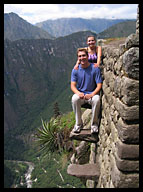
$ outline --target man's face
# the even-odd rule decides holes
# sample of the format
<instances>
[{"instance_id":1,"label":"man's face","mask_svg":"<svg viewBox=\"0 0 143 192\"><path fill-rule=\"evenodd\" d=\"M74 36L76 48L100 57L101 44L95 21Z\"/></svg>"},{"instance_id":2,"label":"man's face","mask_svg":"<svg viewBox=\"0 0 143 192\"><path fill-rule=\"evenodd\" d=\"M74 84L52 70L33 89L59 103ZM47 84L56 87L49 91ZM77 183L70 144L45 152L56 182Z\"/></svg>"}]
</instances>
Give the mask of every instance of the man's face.
<instances>
[{"instance_id":1,"label":"man's face","mask_svg":"<svg viewBox=\"0 0 143 192\"><path fill-rule=\"evenodd\" d=\"M80 61L81 65L84 65L88 63L88 58L87 54L83 51L79 51L78 54L78 58Z\"/></svg>"}]
</instances>

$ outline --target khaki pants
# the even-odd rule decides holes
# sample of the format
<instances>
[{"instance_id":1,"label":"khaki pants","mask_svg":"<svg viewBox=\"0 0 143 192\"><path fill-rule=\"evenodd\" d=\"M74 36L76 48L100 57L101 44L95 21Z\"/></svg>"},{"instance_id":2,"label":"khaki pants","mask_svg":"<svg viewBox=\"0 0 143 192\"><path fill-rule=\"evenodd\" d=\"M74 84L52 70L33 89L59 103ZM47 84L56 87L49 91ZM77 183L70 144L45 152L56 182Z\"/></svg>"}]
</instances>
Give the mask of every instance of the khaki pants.
<instances>
[{"instance_id":1,"label":"khaki pants","mask_svg":"<svg viewBox=\"0 0 143 192\"><path fill-rule=\"evenodd\" d=\"M72 107L75 114L76 126L80 126L82 124L82 120L81 115L82 115L81 110L81 105L87 103L89 103L92 107L92 112L91 123L91 127L95 125L99 126L97 125L99 125L99 120L100 104L100 97L99 95L95 95L90 99L89 100L81 99L80 98L77 94L74 94L72 97Z\"/></svg>"}]
</instances>

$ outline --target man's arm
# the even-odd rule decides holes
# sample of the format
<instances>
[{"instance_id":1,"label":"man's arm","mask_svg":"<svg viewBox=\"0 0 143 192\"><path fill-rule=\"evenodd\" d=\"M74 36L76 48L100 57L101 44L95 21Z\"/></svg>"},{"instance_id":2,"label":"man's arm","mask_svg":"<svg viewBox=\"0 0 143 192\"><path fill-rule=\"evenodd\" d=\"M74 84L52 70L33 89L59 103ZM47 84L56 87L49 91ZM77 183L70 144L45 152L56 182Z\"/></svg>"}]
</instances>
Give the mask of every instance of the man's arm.
<instances>
[{"instance_id":1,"label":"man's arm","mask_svg":"<svg viewBox=\"0 0 143 192\"><path fill-rule=\"evenodd\" d=\"M97 83L97 86L95 90L90 94L86 94L84 97L84 99L88 99L87 100L91 98L95 95L98 94L102 87L102 83Z\"/></svg>"},{"instance_id":2,"label":"man's arm","mask_svg":"<svg viewBox=\"0 0 143 192\"><path fill-rule=\"evenodd\" d=\"M102 83L97 83L97 86L95 90L91 93L92 95L92 97L100 92L100 91L102 87Z\"/></svg>"},{"instance_id":3,"label":"man's arm","mask_svg":"<svg viewBox=\"0 0 143 192\"><path fill-rule=\"evenodd\" d=\"M79 91L78 90L76 87L76 82L71 82L71 90L76 94L82 99L84 98L84 93L83 93Z\"/></svg>"}]
</instances>

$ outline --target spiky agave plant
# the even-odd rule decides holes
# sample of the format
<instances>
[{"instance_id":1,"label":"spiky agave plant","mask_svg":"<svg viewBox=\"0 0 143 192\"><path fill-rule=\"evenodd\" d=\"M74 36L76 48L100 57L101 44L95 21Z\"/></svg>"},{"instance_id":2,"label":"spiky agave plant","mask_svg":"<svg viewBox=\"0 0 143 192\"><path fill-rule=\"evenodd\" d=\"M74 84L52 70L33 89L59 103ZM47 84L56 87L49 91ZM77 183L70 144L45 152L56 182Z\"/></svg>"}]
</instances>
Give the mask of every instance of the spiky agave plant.
<instances>
[{"instance_id":1,"label":"spiky agave plant","mask_svg":"<svg viewBox=\"0 0 143 192\"><path fill-rule=\"evenodd\" d=\"M37 129L37 133L38 132L36 135L37 141L38 142L40 146L40 150L45 152L46 153L50 151L51 152L53 152L57 150L61 150L61 140L59 140L59 135L61 139L62 133L59 126L58 127L57 121L52 119L48 122L47 123L45 122L41 119L42 123L42 127Z\"/></svg>"}]
</instances>

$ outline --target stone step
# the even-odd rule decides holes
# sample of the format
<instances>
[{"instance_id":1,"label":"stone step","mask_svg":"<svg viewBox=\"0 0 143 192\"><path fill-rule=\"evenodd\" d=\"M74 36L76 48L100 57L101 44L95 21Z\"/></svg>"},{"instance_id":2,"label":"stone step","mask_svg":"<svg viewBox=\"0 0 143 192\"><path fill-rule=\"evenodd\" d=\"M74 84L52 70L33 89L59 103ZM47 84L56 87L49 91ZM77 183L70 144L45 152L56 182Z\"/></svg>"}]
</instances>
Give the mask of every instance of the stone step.
<instances>
[{"instance_id":1,"label":"stone step","mask_svg":"<svg viewBox=\"0 0 143 192\"><path fill-rule=\"evenodd\" d=\"M91 130L89 129L83 129L79 132L81 133L74 133L73 131L71 132L69 137L71 138L69 139L72 139L84 141L95 143L97 143L99 139L98 137L98 133L91 134Z\"/></svg>"},{"instance_id":2,"label":"stone step","mask_svg":"<svg viewBox=\"0 0 143 192\"><path fill-rule=\"evenodd\" d=\"M99 170L99 166L96 164L85 164L81 165L77 164L70 164L67 169L67 173L70 175L75 176L79 178L82 178L89 179L93 180L97 182L100 174Z\"/></svg>"}]
</instances>

